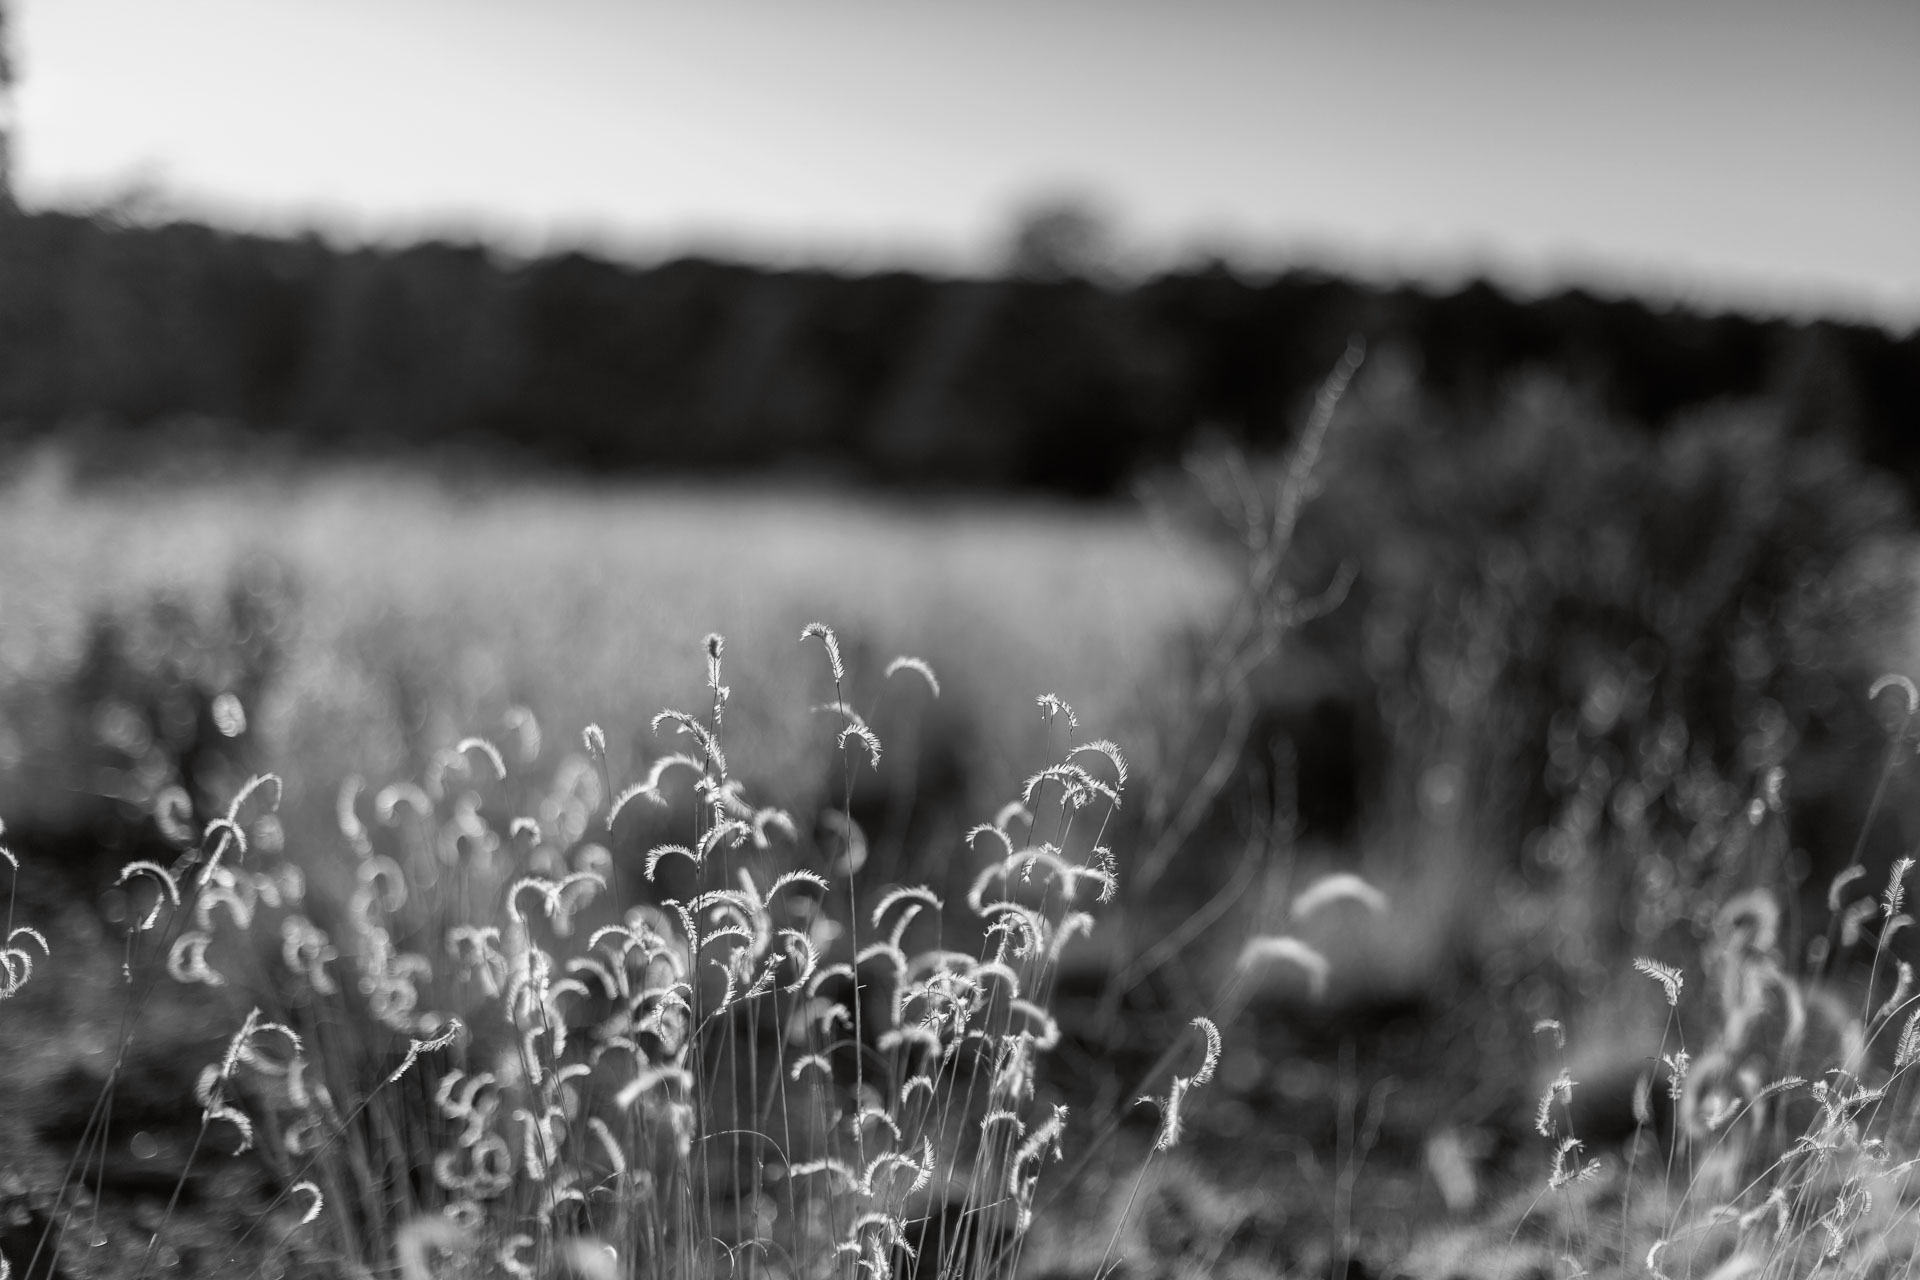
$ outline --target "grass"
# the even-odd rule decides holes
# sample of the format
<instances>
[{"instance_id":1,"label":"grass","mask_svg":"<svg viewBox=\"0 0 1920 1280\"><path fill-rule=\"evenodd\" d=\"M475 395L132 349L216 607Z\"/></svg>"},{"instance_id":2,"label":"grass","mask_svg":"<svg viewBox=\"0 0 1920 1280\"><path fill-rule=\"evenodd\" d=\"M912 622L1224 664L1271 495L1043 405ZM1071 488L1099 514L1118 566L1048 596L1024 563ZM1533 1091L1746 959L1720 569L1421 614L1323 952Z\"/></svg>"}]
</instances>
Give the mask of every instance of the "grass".
<instances>
[{"instance_id":1,"label":"grass","mask_svg":"<svg viewBox=\"0 0 1920 1280\"><path fill-rule=\"evenodd\" d=\"M537 732L503 748L472 737L439 754L427 776L367 795L352 782L339 793L336 836L353 861L344 902L313 891L279 834L280 777L253 778L168 866L146 859L121 868L131 901L116 1059L26 1273L84 1217L78 1190L107 1147L113 1090L146 1001L159 981L242 991L251 1010L195 1085L200 1123L134 1275L150 1273L197 1159L217 1143L257 1154L274 1190L227 1252L226 1265L337 1274L397 1263L401 1273L659 1275L1014 1274L1044 1166L1060 1157L1068 1108L1037 1096L1038 1061L1062 1036L1047 1006L1061 956L1116 890L1117 860L1102 842L1121 804L1128 766L1112 742L1079 740L1074 709L1050 694L1039 699L1056 755L994 818L960 837L971 880L963 910L917 884L859 892L867 841L850 814L857 777L880 766L884 747L851 703L857 692L832 629L815 622L799 634L823 658L817 743L836 754L844 793L825 841L806 838L789 812L756 805L729 765L723 726L733 703L719 634L705 638L705 705L651 719L667 751L633 781L619 785L597 724L530 789L515 772L542 759ZM1200 1017L1201 1063L1159 1097L1159 1152L1177 1144L1187 1093L1209 1083L1222 1052L1214 1024ZM933 668L910 658L883 670L894 697L937 697ZM28 951L7 951L10 996L32 976ZM42 935L22 926L9 941L49 950Z\"/></svg>"},{"instance_id":2,"label":"grass","mask_svg":"<svg viewBox=\"0 0 1920 1280\"><path fill-rule=\"evenodd\" d=\"M473 730L499 732L511 706L526 705L552 724L578 725L625 708L638 715L694 696L698 681L661 655L690 652L710 629L731 637L741 765L789 800L820 787L804 750L812 725L805 707L773 694L798 682L803 661L788 640L811 617L828 616L877 660L907 649L925 655L959 694L931 728L979 781L978 805L1016 780L1010 764L1036 745L1032 695L1058 688L1092 720L1127 734L1141 688L1161 678L1172 635L1209 613L1229 586L1229 570L1194 541L1151 528L1135 514L1022 504L906 507L826 492L679 489L449 488L417 475L351 473L166 489L72 490L50 462L0 498L0 684L18 690L60 681L80 659L98 611L132 612L163 592L203 619L216 613L238 567L263 554L284 569L291 598L283 662L262 705L250 707L262 759L286 771L292 809L322 821L333 805L327 778L417 771L432 749ZM20 821L44 789L43 760L20 734L0 734L0 804Z\"/></svg>"},{"instance_id":3,"label":"grass","mask_svg":"<svg viewBox=\"0 0 1920 1280\"><path fill-rule=\"evenodd\" d=\"M274 635L272 679L222 713L249 750L196 777L219 801L185 819L103 694L71 721L120 750L116 805L143 797L169 847L124 866L106 930L68 915L34 935L10 920L1 1020L88 1018L101 1100L76 1128L73 1165L41 1177L32 1256L104 1275L202 1269L309 1275L896 1276L1137 1275L1884 1277L1912 1269L1920 1161L1910 1079L1920 1052L1904 860L1879 856L1910 767L1919 697L1902 677L1847 687L1839 660L1818 668L1828 725L1887 714L1857 840L1796 854L1787 682L1753 652L1840 628L1877 589L1761 599L1711 537L1626 502L1645 475L1712 486L1743 449L1827 488L1737 514L1736 552L1797 540L1843 562L1883 518L1801 534L1848 473L1795 466L1788 438L1718 429L1663 459L1629 436L1600 437L1584 473L1543 445L1551 502L1514 514L1528 475L1486 501L1502 553L1461 556L1435 590L1411 537L1385 547L1399 577L1361 574L1357 640L1398 706L1391 776L1416 786L1344 848L1298 842L1284 754L1261 741L1272 683L1305 619L1345 608L1344 542L1310 547L1316 586L1296 589L1285 564L1354 354L1327 387L1294 466L1203 475L1246 554L1222 559L1131 518L1026 508L912 511L820 495L455 489L368 474L103 495L28 475L0 515L9 548L0 649L16 684L87 669L92 613L163 590L216 620L230 567L263 550L288 567L290 606L206 624L187 678L223 671L257 621ZM1633 633L1644 593L1611 567L1596 586L1556 512L1585 474L1584 516L1640 555L1674 540L1695 552L1738 632L1693 613L1683 669ZM129 1219L91 1192L137 1115L142 1037L194 1059L163 1186ZM1737 659L1730 702L1754 712L1729 750L1674 709L1723 649ZM1 810L41 822L60 790L19 737ZM1563 785L1528 831L1507 828L1533 752ZM1165 639L1198 617L1214 629L1186 660ZM1525 640L1549 618L1575 642ZM1486 468L1456 463L1468 498Z\"/></svg>"},{"instance_id":4,"label":"grass","mask_svg":"<svg viewBox=\"0 0 1920 1280\"><path fill-rule=\"evenodd\" d=\"M87 995L37 1009L24 982L13 1015L94 1022L103 1087L66 1176L39 1184L47 1233L27 1258L100 1268L141 1271L178 1264L202 1178L243 1144L273 1179L240 1241L202 1240L203 1261L325 1274L402 1263L420 1275L447 1260L444 1207L462 1224L459 1265L510 1275L597 1268L602 1244L660 1274L717 1274L711 1240L751 1246L757 1273L818 1274L928 1252L923 1274L1010 1272L1037 1165L1062 1139L1059 1114L1034 1102L1036 1058L1059 1037L1044 1006L1060 956L1085 929L1110 856L1089 840L1118 804L1118 749L1074 743L1079 712L1008 688L1075 688L1100 671L1079 709L1117 718L1164 659L1174 632L1222 589L1216 566L1130 517L1022 507L909 511L822 494L449 490L418 478L344 476L142 493L73 490L47 470L18 479L4 508L7 682L29 713L86 662L103 611L142 638L141 600L161 597L198 622L167 641L191 652L225 645L221 599L266 554L295 604L251 616L274 629L273 677L241 712L250 753L281 771L232 782L210 819L179 830L173 852L124 866L114 898L127 939L117 975L94 971ZM244 1021L194 1084L198 1116L143 1251L104 1228L89 1183L105 1178L142 1035L176 1058L195 1046L167 1036L183 987ZM984 912L933 909L952 889L847 894L865 849L869 881L899 870L910 829L862 831L864 793L885 794L930 742L970 754L963 776L1016 790L1051 748L1053 771L1024 786L1028 817L994 802L968 844L951 828L937 852ZM65 811L56 792L101 784L14 738L3 811L42 831ZM581 741L549 727L590 694L629 709ZM867 621L845 656L831 631L793 642L822 601ZM635 798L677 728L691 737L680 773ZM936 661L886 665L882 645L910 629ZM454 723L491 725L499 741L450 753ZM561 1005L622 1004L585 1025L565 1034ZM695 616L731 627L724 662L693 629ZM742 809L742 778L794 808ZM352 772L377 783L343 800L332 783ZM649 726L653 710L677 702L694 713ZM696 919L661 904L707 895ZM144 805L164 810L166 788L147 778Z\"/></svg>"}]
</instances>

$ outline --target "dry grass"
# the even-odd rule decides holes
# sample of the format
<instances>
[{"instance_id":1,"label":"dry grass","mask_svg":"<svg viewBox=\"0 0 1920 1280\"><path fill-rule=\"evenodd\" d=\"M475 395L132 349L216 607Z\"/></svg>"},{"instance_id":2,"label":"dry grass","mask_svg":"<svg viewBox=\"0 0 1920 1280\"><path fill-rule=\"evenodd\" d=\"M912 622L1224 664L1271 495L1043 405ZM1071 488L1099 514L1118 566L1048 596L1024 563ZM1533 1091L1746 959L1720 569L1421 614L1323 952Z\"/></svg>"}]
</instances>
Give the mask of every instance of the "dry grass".
<instances>
[{"instance_id":1,"label":"dry grass","mask_svg":"<svg viewBox=\"0 0 1920 1280\"><path fill-rule=\"evenodd\" d=\"M17 481L0 509L1 646L9 685L56 684L80 656L91 619L165 595L192 613L216 607L235 567L262 553L286 569L298 603L263 703L243 709L276 776L226 798L227 817L180 835L175 856L123 871L133 933L104 1018L106 1085L63 1184L55 1182L40 1267L106 1231L81 1185L106 1157L129 1051L159 1013L156 984L181 984L246 1017L200 1079L195 1134L175 1186L244 1143L270 1174L246 1237L217 1247L231 1266L353 1274L400 1265L411 1274L602 1274L701 1275L882 1273L906 1259L926 1274L1010 1274L1040 1166L1062 1141L1061 1116L1035 1094L1037 1059L1059 1035L1045 1008L1054 968L1111 882L1111 854L1095 849L1119 802L1118 752L1076 748L1076 719L1119 718L1133 684L1156 680L1172 632L1204 613L1224 585L1205 559L1128 517L1024 507L910 511L822 494L534 490L458 494L419 479L357 475L146 493L72 490L47 471ZM959 720L985 779L1022 797L969 840L947 831L940 856L977 881L969 904L852 888L867 839L852 815L878 764ZM143 1270L175 1261L171 1201L150 1238L95 1250L89 1265ZM835 603L857 622L843 686L803 622ZM40 818L30 740L7 741L10 811ZM11 938L8 985L32 1000L27 952L46 984L47 947L28 932ZM907 633L930 642L925 669L884 661ZM698 657L714 621L729 631L724 667ZM1095 683L1077 712L1033 694ZM675 749L692 753L652 791L634 792ZM333 784L349 772L374 782L340 802ZM500 742L457 748L468 727L488 729ZM576 739L591 714L615 729Z\"/></svg>"},{"instance_id":2,"label":"dry grass","mask_svg":"<svg viewBox=\"0 0 1920 1280\"><path fill-rule=\"evenodd\" d=\"M215 1143L254 1152L270 1179L224 1265L358 1275L396 1263L409 1280L435 1275L767 1275L1012 1275L1039 1179L1065 1139L1066 1108L1037 1095L1038 1062L1061 1038L1047 1005L1060 957L1116 889L1117 861L1103 842L1123 799L1125 760L1112 744L1080 740L1066 704L1041 698L1054 756L991 821L954 838L955 854L975 868L965 902L948 905L924 886L857 889L868 843L850 814L858 781L879 766L884 746L851 705L881 692L845 669L834 631L813 623L798 635L816 659L814 747L837 759L841 808L803 817L759 805L729 762L724 640L706 638L704 702L649 720L661 750L651 768L615 774L597 724L570 749L527 724L503 746L471 737L440 751L422 778L339 792L334 841L349 870L339 897L310 882L311 861L288 853L277 775L254 778L203 831L182 833L178 858L128 863L118 877L130 895L120 1034L105 1086L28 1267L93 1229L80 1188L106 1151L114 1091L147 1002L160 981L237 992L251 1009L195 1087L200 1124L136 1274L151 1270L196 1159ZM1177 1143L1184 1095L1210 1081L1221 1050L1213 1025L1200 1018L1201 1064L1160 1099L1163 1150ZM24 989L49 946L24 924L8 938L6 996ZM891 664L890 698L933 697L925 666Z\"/></svg>"},{"instance_id":3,"label":"dry grass","mask_svg":"<svg viewBox=\"0 0 1920 1280\"><path fill-rule=\"evenodd\" d=\"M1036 1069L1061 1040L1055 998L1064 956L1095 926L1123 831L1147 891L1174 881L1223 808L1256 718L1247 694L1300 619L1338 600L1294 593L1277 573L1307 491L1302 463L1249 512L1242 581L1128 519L1065 520L1041 509L916 513L816 496L686 493L454 492L412 480L361 476L140 497L77 493L30 479L0 516L8 546L0 656L18 679L69 664L89 607L163 588L206 599L245 552L265 550L292 569L303 621L259 720L290 785L264 784L181 840L171 867L137 870L125 998L136 1014L159 976L239 995L236 1034L202 1077L194 1149L248 1140L269 1175L235 1264L335 1274L1001 1276L1040 1266L1072 1272L1457 1276L1878 1277L1910 1272L1920 1239L1911 1075L1920 1059L1903 862L1866 876L1857 847L1806 941L1797 934L1784 757L1637 756L1632 788L1671 795L1673 831L1596 820L1629 810L1597 783L1555 810L1532 882L1459 883L1474 817L1418 815L1366 833L1407 871L1362 881L1332 851L1327 878L1305 884L1278 801L1249 820L1248 880L1230 882L1173 945L1122 936L1123 973L1228 958L1192 1009L1156 1010L1159 1060L1131 1093L1069 1128ZM1446 1206L1441 1229L1356 1220L1392 1091L1353 1068L1354 1031L1327 1013L1338 1065L1253 1059L1234 1021L1261 994L1264 1024L1328 998L1441 981L1469 907L1481 918L1485 983L1470 1012L1491 1027L1459 1080L1416 1080L1424 1124L1424 1174ZM939 839L945 880L900 892L855 816L859 800L959 716L993 795ZM1333 1103L1289 1188L1324 1198L1327 1227L1305 1248L1235 1180L1203 1173L1226 1126L1190 1114L1194 1088L1250 1129L1265 1076L1333 1080L1292 1094ZM1136 784L1079 721L1126 740L1135 690L1160 680L1159 697L1199 708ZM1236 600L1190 691L1155 669L1170 628ZM1080 1151L1078 1212L1030 1236L1040 1178L1063 1143ZM1471 1134L1430 1100L1449 1089L1497 1098L1538 1069L1538 1090ZM1913 754L1916 696L1895 679L1852 695L1894 708L1884 781ZM48 947L10 923L9 985L44 981ZM1590 1127L1615 1089L1632 1113L1625 1136L1605 1142ZM1598 871L1633 859L1634 921ZM1691 878L1646 878L1671 846L1700 864ZM1612 756L1598 729L1571 740L1572 767ZM1109 1144L1136 1097L1156 1123ZM1112 985L1089 1042L1126 1019ZM1308 439L1323 438L1344 380L1334 380ZM67 1198L52 1220L72 1237L81 1209ZM351 771L373 780L337 800L332 781ZM825 613L860 644L808 625ZM89 1128L78 1168L106 1141Z\"/></svg>"}]
</instances>

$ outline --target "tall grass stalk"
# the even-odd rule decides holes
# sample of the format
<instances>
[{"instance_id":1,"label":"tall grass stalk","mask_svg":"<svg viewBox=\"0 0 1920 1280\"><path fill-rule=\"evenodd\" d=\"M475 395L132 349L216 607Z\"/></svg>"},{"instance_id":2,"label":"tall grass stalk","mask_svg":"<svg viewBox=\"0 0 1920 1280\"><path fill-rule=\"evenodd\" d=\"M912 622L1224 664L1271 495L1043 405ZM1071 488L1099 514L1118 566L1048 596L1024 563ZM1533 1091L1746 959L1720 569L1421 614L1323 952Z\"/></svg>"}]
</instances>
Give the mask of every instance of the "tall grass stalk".
<instances>
[{"instance_id":1,"label":"tall grass stalk","mask_svg":"<svg viewBox=\"0 0 1920 1280\"><path fill-rule=\"evenodd\" d=\"M84 1168L105 1157L116 1082L156 984L167 979L253 1008L198 1086L199 1125L138 1266L142 1277L159 1261L195 1166L216 1150L254 1161L266 1183L257 1215L228 1247L227 1265L303 1269L528 1277L563 1267L604 1276L1006 1276L1017 1270L1042 1175L1070 1141L1066 1109L1041 1097L1040 1065L1063 1035L1049 1005L1061 957L1118 889L1118 862L1103 842L1127 784L1125 757L1108 741L1081 742L1073 710L1052 694L1039 699L1059 752L1005 808L954 843L974 865L965 902L946 903L927 886L866 884L854 788L883 758L831 629L816 623L801 636L827 651L838 793L812 824L754 800L727 760L723 639L708 637L705 715L663 710L648 726L660 749L622 790L605 731L589 726L580 752L546 756L524 712L505 745L470 737L436 754L420 778L342 785L329 846L288 848L278 839L279 778L256 777L172 864L130 863L119 879L133 897L116 1054L29 1270L60 1251ZM1212 1076L1219 1038L1205 1019L1205 1064L1163 1098L1163 1147L1177 1137L1182 1095ZM929 665L903 657L887 671L917 673L928 697L941 691Z\"/></svg>"}]
</instances>

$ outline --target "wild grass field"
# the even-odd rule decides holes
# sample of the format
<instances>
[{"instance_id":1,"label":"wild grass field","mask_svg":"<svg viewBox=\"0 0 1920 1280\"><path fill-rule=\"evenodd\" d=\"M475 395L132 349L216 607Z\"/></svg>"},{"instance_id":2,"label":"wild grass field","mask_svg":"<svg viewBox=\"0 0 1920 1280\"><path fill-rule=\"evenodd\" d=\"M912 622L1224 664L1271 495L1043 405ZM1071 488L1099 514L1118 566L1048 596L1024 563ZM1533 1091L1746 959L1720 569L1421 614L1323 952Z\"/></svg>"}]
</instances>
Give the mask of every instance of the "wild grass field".
<instances>
[{"instance_id":1,"label":"wild grass field","mask_svg":"<svg viewBox=\"0 0 1920 1280\"><path fill-rule=\"evenodd\" d=\"M1035 695L1059 691L1089 723L1127 724L1176 655L1181 634L1219 606L1229 582L1226 563L1199 543L1125 512L1074 512L1031 503L914 506L823 492L444 485L425 475L353 473L180 486L74 489L49 457L19 473L0 507L6 717L0 808L26 864L24 895L62 914L41 924L58 951L97 945L114 924L91 916L146 816L170 804L171 787L232 795L255 770L275 772L274 818L288 865L350 894L352 861L334 822L338 787L349 775L370 779L369 792L444 765L446 748L472 732L499 740L518 769L567 770L588 723L605 725L604 778L622 784L641 777L662 744L648 724L663 706L706 706L706 635L725 635L731 769L808 819L839 784L833 727L817 708L838 698L796 639L815 615L834 618L861 684L844 691L909 763L913 788L877 791L875 858L898 874L904 848L956 862L964 823L937 843L922 830L1018 788L1051 738ZM22 1097L99 1069L120 1003L104 960L90 985L80 962L47 1006L14 1000L4 1034ZM170 1006L145 1061L188 1052L235 1012L217 999ZM101 1139L98 1160L134 1175L180 1162L160 1124ZM57 1161L25 1124L10 1128L10 1171L45 1176ZM897 651L925 655L944 696L929 697L881 674ZM33 886L33 848L54 850L72 902ZM234 693L235 723L205 724L220 693Z\"/></svg>"},{"instance_id":2,"label":"wild grass field","mask_svg":"<svg viewBox=\"0 0 1920 1280\"><path fill-rule=\"evenodd\" d=\"M1913 1261L1911 1063L1920 1054L1904 896L1913 838L1912 523L1896 491L1835 443L1747 405L1649 435L1552 388L1523 388L1488 422L1446 423L1403 384L1358 382L1350 352L1282 460L1216 451L1149 485L1143 508L889 500L841 492L449 482L399 470L75 486L52 455L15 472L0 508L0 839L13 851L0 1027L0 1252L16 1275L1147 1276L1477 1277L1894 1275Z\"/></svg>"}]
</instances>

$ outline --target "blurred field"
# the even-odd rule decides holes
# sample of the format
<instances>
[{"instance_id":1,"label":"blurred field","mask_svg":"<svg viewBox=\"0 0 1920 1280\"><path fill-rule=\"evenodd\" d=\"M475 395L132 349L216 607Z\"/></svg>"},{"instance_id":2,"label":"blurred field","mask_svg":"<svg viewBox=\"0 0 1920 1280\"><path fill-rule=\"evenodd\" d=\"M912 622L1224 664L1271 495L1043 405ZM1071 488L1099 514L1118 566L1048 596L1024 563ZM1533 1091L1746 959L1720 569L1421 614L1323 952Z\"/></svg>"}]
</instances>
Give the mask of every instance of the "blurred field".
<instances>
[{"instance_id":1,"label":"blurred field","mask_svg":"<svg viewBox=\"0 0 1920 1280\"><path fill-rule=\"evenodd\" d=\"M849 644L855 706L873 708L888 659L906 652L932 661L948 693L933 713L965 772L998 793L1031 766L1025 752L1041 731L1033 697L1057 691L1102 735L1139 729L1137 692L1161 673L1176 636L1201 624L1226 591L1229 570L1197 542L1122 509L1065 509L1042 502L894 503L839 494L744 487L443 485L424 473L339 469L304 478L193 483L152 491L131 484L73 489L53 458L0 492L0 683L12 690L45 688L71 676L99 616L134 618L158 598L176 603L212 633L236 574L268 582L291 602L273 625L279 664L250 715L263 761L286 772L295 810L355 772L379 780L469 732L498 734L509 705L531 707L549 736L572 742L588 721L605 724L618 759L661 707L700 705L703 635L726 635L742 773L780 791L807 788L812 780L769 776L820 735L802 691L832 696L796 637L816 617L834 624ZM0 811L19 823L31 817L52 761L33 758L33 733L16 718L0 732ZM648 759L664 748L649 740L634 751Z\"/></svg>"},{"instance_id":2,"label":"blurred field","mask_svg":"<svg viewBox=\"0 0 1920 1280\"><path fill-rule=\"evenodd\" d=\"M1690 1193L1632 1170L1653 1140L1716 1151L1684 1109L1719 1104L1705 1073L1650 1122L1628 1100L1675 1032L1703 1056L1747 1054L1766 1078L1871 1071L1858 1057L1740 1039L1761 1013L1725 995L1764 970L1780 1001L1825 1009L1863 1000L1855 1026L1883 1031L1907 988L1879 1008L1897 951L1862 930L1920 822L1904 722L1876 676L1912 665L1914 522L1897 488L1834 441L1800 433L1765 406L1733 407L1652 437L1553 387L1528 390L1487 421L1451 425L1414 391L1387 378L1356 389L1307 491L1286 463L1219 451L1162 480L1147 508L864 496L822 488L483 481L369 465L77 482L57 452L15 469L0 496L0 812L23 859L22 896L66 968L7 1008L0 1044L21 1066L0 1096L23 1167L51 1187L100 1087L125 903L98 891L129 857L172 857L198 834L158 842L157 799L178 780L193 790L199 828L257 768L284 774L286 855L310 868L350 862L332 814L338 781L432 778L448 745L473 732L507 745L516 777L494 820L534 811L589 721L605 725L616 789L676 743L647 727L662 707L708 711L702 637L725 634L728 756L755 799L801 815L800 856L825 867L835 843L806 818L839 803L831 682L808 622L830 621L846 645L850 698L887 744L887 764L849 807L880 850L867 883L924 880L951 905L983 863L960 842L1056 750L1033 699L1056 692L1078 710L1082 736L1118 739L1133 769L1114 827L1120 899L1047 981L1061 1042L1040 1088L1076 1108L1068 1171L1039 1201L1028 1273L1090 1275L1113 1239L1132 1255L1125 1274L1518 1276L1511 1258L1577 1256L1598 1274L1639 1273L1585 1214L1617 1214L1645 1251ZM100 1176L150 1210L157 1169L184 1167L194 1116L169 1104L239 1016L216 994L163 984L120 1099L157 1147ZM1128 1104L1192 1065L1194 1014L1216 1016L1227 1045L1178 1151L1152 1161L1153 1119ZM1328 972L1249 972L1235 960L1255 937L1305 947ZM1854 886L1839 968L1810 959L1843 871ZM1303 912L1301 890L1327 872L1364 874L1374 890ZM902 652L933 663L943 697L881 675ZM1686 970L1690 1005L1667 1005L1639 958ZM177 1229L216 1248L235 1223L196 1208ZM650 840L625 816L614 854L630 861ZM436 798L448 833L462 821L457 787ZM215 1189L247 1167L221 1160L195 1186ZM1550 1083L1565 1070L1587 1082L1576 1104ZM1615 1162L1576 1181L1573 1151ZM534 745L515 709L534 711L546 742Z\"/></svg>"}]
</instances>

